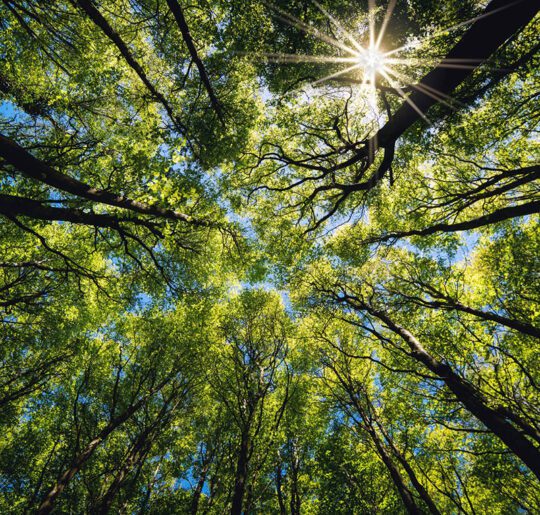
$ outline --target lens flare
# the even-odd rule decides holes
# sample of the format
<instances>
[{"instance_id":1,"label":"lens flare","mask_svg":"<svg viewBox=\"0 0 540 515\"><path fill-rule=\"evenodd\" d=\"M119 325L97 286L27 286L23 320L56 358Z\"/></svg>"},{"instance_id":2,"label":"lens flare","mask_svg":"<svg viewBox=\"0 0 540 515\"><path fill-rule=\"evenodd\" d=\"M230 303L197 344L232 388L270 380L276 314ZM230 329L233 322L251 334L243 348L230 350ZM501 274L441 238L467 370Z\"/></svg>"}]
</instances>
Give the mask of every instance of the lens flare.
<instances>
[{"instance_id":1,"label":"lens flare","mask_svg":"<svg viewBox=\"0 0 540 515\"><path fill-rule=\"evenodd\" d=\"M384 69L386 58L385 54L378 49L374 46L370 46L369 48L363 51L358 53L358 63L363 70L364 70L366 75L371 76L375 74L380 73Z\"/></svg>"},{"instance_id":2,"label":"lens flare","mask_svg":"<svg viewBox=\"0 0 540 515\"><path fill-rule=\"evenodd\" d=\"M270 0L263 0L263 3L273 11L275 17L305 33L335 48L335 55L264 54L260 55L270 62L288 64L305 62L320 63L332 63L344 65L342 69L311 81L312 86L324 86L325 83L355 85L373 108L376 118L379 112L378 99L386 91L394 93L412 106L429 123L425 116L412 101L408 92L412 89L417 89L450 107L456 103L452 98L424 85L417 84L414 76L418 76L426 67L436 65L443 68L458 68L469 69L477 66L477 60L465 59L441 60L435 56L420 55L419 50L425 43L444 32L440 30L424 37L410 40L401 47L390 50L384 50L384 38L392 16L397 0L389 0L382 22L377 31L377 15L376 0L368 0L368 10L366 20L358 36L353 35L354 31L348 30L316 0L310 0L326 18L333 28L332 37L312 24L301 20L272 4ZM448 28L446 32L450 32L458 28L473 23L485 14L470 19ZM359 40L367 40L364 44Z\"/></svg>"}]
</instances>

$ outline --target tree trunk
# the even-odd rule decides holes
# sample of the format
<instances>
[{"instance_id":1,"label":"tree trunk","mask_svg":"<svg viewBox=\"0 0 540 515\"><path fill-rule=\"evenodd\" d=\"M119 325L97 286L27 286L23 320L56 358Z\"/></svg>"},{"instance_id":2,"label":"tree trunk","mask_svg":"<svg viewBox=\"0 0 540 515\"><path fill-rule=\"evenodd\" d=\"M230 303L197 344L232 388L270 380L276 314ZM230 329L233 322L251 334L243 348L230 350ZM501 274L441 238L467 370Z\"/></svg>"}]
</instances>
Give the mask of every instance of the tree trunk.
<instances>
[{"instance_id":1,"label":"tree trunk","mask_svg":"<svg viewBox=\"0 0 540 515\"><path fill-rule=\"evenodd\" d=\"M359 150L349 159L334 167L335 171L347 168L363 160L379 148L387 148L395 143L399 137L415 123L425 116L430 107L441 102L437 98L442 98L451 93L467 79L509 38L533 19L539 8L534 1L510 2L506 0L492 0L455 46L450 50L442 62L421 79L407 99L394 114L390 120ZM368 182L372 182L370 189L383 178L376 172ZM475 63L469 67L451 66L457 61ZM366 189L366 182L350 186L350 190ZM437 92L434 96L433 91Z\"/></svg>"},{"instance_id":2,"label":"tree trunk","mask_svg":"<svg viewBox=\"0 0 540 515\"><path fill-rule=\"evenodd\" d=\"M408 513L415 515L422 515L422 511L417 506L414 499L403 478L385 448L374 428L369 428L368 431L374 443L378 453L389 472L406 508Z\"/></svg>"},{"instance_id":3,"label":"tree trunk","mask_svg":"<svg viewBox=\"0 0 540 515\"><path fill-rule=\"evenodd\" d=\"M93 187L58 171L46 163L37 158L15 142L0 133L0 157L3 158L17 170L28 177L62 191L88 200L129 210L138 213L173 220L187 222L197 225L208 225L203 221L197 221L182 213L141 202L135 201L123 196Z\"/></svg>"},{"instance_id":4,"label":"tree trunk","mask_svg":"<svg viewBox=\"0 0 540 515\"><path fill-rule=\"evenodd\" d=\"M478 19L472 24L459 41L448 53L442 63L422 78L418 86L392 117L378 132L373 139L376 149L379 145L384 147L390 141L394 141L398 138L427 112L430 107L439 102L436 97L442 97L449 94L464 81L509 38L533 19L538 10L538 4L533 1L511 2L507 0L492 0ZM455 67L451 65L457 61L463 62L471 59L475 66L467 67ZM438 94L433 96L427 93L434 91Z\"/></svg>"},{"instance_id":5,"label":"tree trunk","mask_svg":"<svg viewBox=\"0 0 540 515\"><path fill-rule=\"evenodd\" d=\"M384 312L365 306L365 310L383 322L391 330L402 338L408 345L411 350L410 356L423 364L432 372L442 379L446 385L463 405L472 414L508 446L507 447L540 479L540 452L533 444L502 415L487 405L486 401L478 390L455 373L450 366L437 360L428 353L417 339L407 330L397 324Z\"/></svg>"},{"instance_id":6,"label":"tree trunk","mask_svg":"<svg viewBox=\"0 0 540 515\"><path fill-rule=\"evenodd\" d=\"M385 430L381 423L377 419L376 421L377 425L390 447L397 460L398 460L407 473L411 482L421 498L428 507L430 511L434 515L441 515L441 514L428 492L420 482L417 477L414 471L403 454L397 448L389 434Z\"/></svg>"},{"instance_id":7,"label":"tree trunk","mask_svg":"<svg viewBox=\"0 0 540 515\"><path fill-rule=\"evenodd\" d=\"M426 236L442 232L447 233L471 230L488 225L514 218L526 216L540 212L540 201L533 201L515 206L511 206L497 210L492 213L467 221L451 224L441 223L422 229L397 232L387 234L367 240L370 243L394 240L410 236ZM537 336L537 334L532 335Z\"/></svg>"},{"instance_id":8,"label":"tree trunk","mask_svg":"<svg viewBox=\"0 0 540 515\"><path fill-rule=\"evenodd\" d=\"M143 461L149 449L149 443L147 440L149 435L149 431L145 431L137 440L130 451L121 469L114 478L114 479L104 496L102 497L101 502L96 512L101 515L105 515L110 511L113 501L123 485L126 477L135 466Z\"/></svg>"},{"instance_id":9,"label":"tree trunk","mask_svg":"<svg viewBox=\"0 0 540 515\"><path fill-rule=\"evenodd\" d=\"M39 515L44 515L51 512L55 501L71 480L81 469L91 457L96 449L107 437L111 433L125 422L148 401L151 396L162 388L171 378L167 378L160 383L157 387L153 389L146 395L134 404L132 404L120 415L112 419L102 431L88 443L85 449L75 457L70 466L60 477L54 485L45 496L36 513Z\"/></svg>"},{"instance_id":10,"label":"tree trunk","mask_svg":"<svg viewBox=\"0 0 540 515\"><path fill-rule=\"evenodd\" d=\"M245 429L242 433L241 442L238 458L235 479L234 491L231 510L231 515L241 515L242 513L243 502L248 472L248 460L250 439L249 438L249 429Z\"/></svg>"},{"instance_id":11,"label":"tree trunk","mask_svg":"<svg viewBox=\"0 0 540 515\"><path fill-rule=\"evenodd\" d=\"M291 494L290 505L291 515L299 515L300 513L301 501L298 482L298 476L300 464L296 439L294 439L291 446L292 447L291 454Z\"/></svg>"},{"instance_id":12,"label":"tree trunk","mask_svg":"<svg viewBox=\"0 0 540 515\"><path fill-rule=\"evenodd\" d=\"M223 116L220 104L216 96L203 63L199 56L194 43L188 26L181 7L177 0L166 0L169 7L174 16L183 38L193 61L197 67L202 82L209 96L211 105L223 124Z\"/></svg>"},{"instance_id":13,"label":"tree trunk","mask_svg":"<svg viewBox=\"0 0 540 515\"><path fill-rule=\"evenodd\" d=\"M276 464L276 489L278 501L280 509L280 515L287 515L283 493L282 486L282 472L281 463ZM281 459L280 455L278 459Z\"/></svg>"},{"instance_id":14,"label":"tree trunk","mask_svg":"<svg viewBox=\"0 0 540 515\"><path fill-rule=\"evenodd\" d=\"M135 72L152 95L154 99L162 104L171 120L180 131L187 137L187 129L179 120L175 115L172 107L161 92L159 92L149 79L143 69L120 36L111 26L95 6L91 0L71 0L74 4L79 6L87 15L103 32L116 46L128 64Z\"/></svg>"},{"instance_id":15,"label":"tree trunk","mask_svg":"<svg viewBox=\"0 0 540 515\"><path fill-rule=\"evenodd\" d=\"M193 498L191 503L190 512L192 515L196 515L198 511L199 504L202 492L206 479L207 473L209 469L209 463L204 465L203 465L199 479L193 495Z\"/></svg>"}]
</instances>

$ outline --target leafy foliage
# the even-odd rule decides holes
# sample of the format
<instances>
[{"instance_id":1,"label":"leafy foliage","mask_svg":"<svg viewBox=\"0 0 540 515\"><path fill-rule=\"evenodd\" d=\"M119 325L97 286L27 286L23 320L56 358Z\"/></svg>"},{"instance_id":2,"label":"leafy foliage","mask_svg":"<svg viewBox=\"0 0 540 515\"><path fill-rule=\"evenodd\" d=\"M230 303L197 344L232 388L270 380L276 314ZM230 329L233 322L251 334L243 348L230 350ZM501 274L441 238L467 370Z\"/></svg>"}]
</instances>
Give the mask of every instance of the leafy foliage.
<instances>
[{"instance_id":1,"label":"leafy foliage","mask_svg":"<svg viewBox=\"0 0 540 515\"><path fill-rule=\"evenodd\" d=\"M373 2L369 1L116 0L2 0L0 8L0 513L278 513L282 514L531 513L540 512L540 377L540 260L538 8L532 2L425 0ZM375 49L373 27L380 31L384 62L367 77L365 53Z\"/></svg>"}]
</instances>

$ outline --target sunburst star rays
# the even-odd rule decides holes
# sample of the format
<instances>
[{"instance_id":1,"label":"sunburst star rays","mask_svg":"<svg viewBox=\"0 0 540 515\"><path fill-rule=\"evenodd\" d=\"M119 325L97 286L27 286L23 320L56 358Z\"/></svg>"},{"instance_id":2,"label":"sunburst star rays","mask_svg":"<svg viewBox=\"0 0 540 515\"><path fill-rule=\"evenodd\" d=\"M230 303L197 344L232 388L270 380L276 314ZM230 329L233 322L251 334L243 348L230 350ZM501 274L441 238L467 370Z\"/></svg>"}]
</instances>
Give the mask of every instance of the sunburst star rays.
<instances>
[{"instance_id":1,"label":"sunburst star rays","mask_svg":"<svg viewBox=\"0 0 540 515\"><path fill-rule=\"evenodd\" d=\"M387 82L391 89L408 103L429 124L427 117L414 103L406 92L415 89L453 109L459 102L433 88L416 83L413 77L419 73L426 67L434 65L445 68L475 69L480 61L472 59L442 59L435 57L418 57L410 54L430 40L444 33L456 30L492 13L480 15L452 26L447 29L438 31L394 49L384 51L384 41L397 1L389 0L383 19L377 31L377 8L375 0L369 0L366 24L357 31L358 38L316 0L311 0L313 4L326 18L337 34L331 36L311 24L301 20L270 2L264 2L274 13L275 17L295 28L320 40L338 51L338 55L323 56L279 53L259 55L269 62L288 64L304 62L342 64L344 68L312 81L312 86L320 86L324 83L337 80L352 79L350 83L357 84L364 92L378 119L377 89L382 79ZM363 44L359 41L366 39L368 44Z\"/></svg>"}]
</instances>

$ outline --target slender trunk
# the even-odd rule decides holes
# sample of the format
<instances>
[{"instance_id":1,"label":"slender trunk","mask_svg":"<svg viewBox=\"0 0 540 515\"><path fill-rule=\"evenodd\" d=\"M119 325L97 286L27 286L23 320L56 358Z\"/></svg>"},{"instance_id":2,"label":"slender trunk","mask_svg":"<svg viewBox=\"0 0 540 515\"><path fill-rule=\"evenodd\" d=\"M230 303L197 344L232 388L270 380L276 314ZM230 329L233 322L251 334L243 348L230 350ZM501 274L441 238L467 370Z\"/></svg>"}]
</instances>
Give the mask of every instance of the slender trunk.
<instances>
[{"instance_id":1,"label":"slender trunk","mask_svg":"<svg viewBox=\"0 0 540 515\"><path fill-rule=\"evenodd\" d=\"M390 241L410 236L426 236L441 232L449 233L476 229L485 226L517 217L522 217L540 212L540 201L533 201L515 206L511 206L497 210L492 213L475 218L467 221L451 224L441 223L422 229L389 233L367 240L369 243ZM537 336L537 334L532 335Z\"/></svg>"},{"instance_id":2,"label":"slender trunk","mask_svg":"<svg viewBox=\"0 0 540 515\"><path fill-rule=\"evenodd\" d=\"M437 309L461 311L472 315L483 320L492 321L504 326L515 330L524 334L540 338L540 329L532 325L525 322L507 317L491 312L478 309L465 305L458 301L453 300L451 297L444 295L430 287L428 292L431 296L442 298L442 301L425 302L429 305Z\"/></svg>"},{"instance_id":3,"label":"slender trunk","mask_svg":"<svg viewBox=\"0 0 540 515\"><path fill-rule=\"evenodd\" d=\"M162 388L171 378L166 378L159 385L138 401L130 406L120 415L112 419L103 430L88 443L84 450L75 457L70 466L60 477L52 488L48 492L45 496L36 513L39 515L44 515L50 513L53 509L54 503L72 479L81 469L91 457L99 445L114 431L125 422L146 403L151 396Z\"/></svg>"},{"instance_id":4,"label":"slender trunk","mask_svg":"<svg viewBox=\"0 0 540 515\"><path fill-rule=\"evenodd\" d=\"M206 479L207 474L209 469L209 462L202 467L198 482L194 492L192 501L191 503L190 512L192 515L196 515L198 511L199 504L202 492Z\"/></svg>"},{"instance_id":5,"label":"slender trunk","mask_svg":"<svg viewBox=\"0 0 540 515\"><path fill-rule=\"evenodd\" d=\"M202 82L209 96L211 105L223 124L223 116L220 104L216 96L203 63L199 56L194 43L188 26L181 7L177 0L166 0L169 7L174 16L183 38L193 61L197 67Z\"/></svg>"},{"instance_id":6,"label":"slender trunk","mask_svg":"<svg viewBox=\"0 0 540 515\"><path fill-rule=\"evenodd\" d=\"M422 515L422 511L418 508L412 495L399 471L391 458L388 454L384 446L374 428L368 428L368 431L374 443L378 453L388 470L406 508L408 513L415 515Z\"/></svg>"},{"instance_id":7,"label":"slender trunk","mask_svg":"<svg viewBox=\"0 0 540 515\"><path fill-rule=\"evenodd\" d=\"M102 431L99 436L90 441L82 453L79 454L68 469L61 475L59 479L46 495L36 513L40 515L48 514L52 511L55 500L63 491L67 485L92 455L101 442L107 437L109 433L113 431L116 427L107 426L106 430Z\"/></svg>"},{"instance_id":8,"label":"slender trunk","mask_svg":"<svg viewBox=\"0 0 540 515\"><path fill-rule=\"evenodd\" d=\"M437 360L426 351L418 340L408 331L391 320L386 313L365 306L366 311L382 321L391 330L402 338L408 345L411 350L410 356L423 364L432 372L442 379L446 385L463 405L471 413L499 438L503 441L512 452L540 479L540 451L500 413L488 406L480 392L454 372L450 366Z\"/></svg>"},{"instance_id":9,"label":"slender trunk","mask_svg":"<svg viewBox=\"0 0 540 515\"><path fill-rule=\"evenodd\" d=\"M280 509L280 515L286 515L287 513L285 505L285 502L282 489L282 472L281 463L276 464L276 489L278 501Z\"/></svg>"},{"instance_id":10,"label":"slender trunk","mask_svg":"<svg viewBox=\"0 0 540 515\"><path fill-rule=\"evenodd\" d=\"M422 511L418 507L402 476L385 447L384 443L379 436L373 424L373 417L377 416L371 408L369 399L365 392L362 392L368 404L369 408L365 409L358 397L358 388L351 382L351 378L348 371L345 377L335 366L330 365L332 369L335 373L344 390L349 398L350 402L363 421L361 424L357 419L356 424L369 435L375 446L377 453L387 468L394 484L405 506L408 513L421 515Z\"/></svg>"},{"instance_id":11,"label":"slender trunk","mask_svg":"<svg viewBox=\"0 0 540 515\"><path fill-rule=\"evenodd\" d=\"M301 501L299 489L298 479L300 464L298 453L297 442L294 438L292 445L291 470L291 494L290 505L291 515L299 515L300 511Z\"/></svg>"},{"instance_id":12,"label":"slender trunk","mask_svg":"<svg viewBox=\"0 0 540 515\"><path fill-rule=\"evenodd\" d=\"M154 99L162 104L171 120L179 131L186 135L188 134L186 128L175 115L172 107L161 92L159 92L149 79L143 69L120 36L112 27L95 6L91 0L71 0L74 4L79 6L87 15L115 45L120 52L127 63L135 72L154 98Z\"/></svg>"},{"instance_id":13,"label":"slender trunk","mask_svg":"<svg viewBox=\"0 0 540 515\"><path fill-rule=\"evenodd\" d=\"M242 432L241 443L238 458L235 479L234 492L232 502L231 515L241 515L242 513L243 502L248 472L248 460L250 439L249 436L249 427Z\"/></svg>"},{"instance_id":14,"label":"slender trunk","mask_svg":"<svg viewBox=\"0 0 540 515\"><path fill-rule=\"evenodd\" d=\"M430 511L434 515L441 515L441 514L428 492L420 482L405 456L398 449L390 436L385 430L378 420L376 422L384 437L388 443L393 453L408 475L411 482L421 498L428 507Z\"/></svg>"},{"instance_id":15,"label":"slender trunk","mask_svg":"<svg viewBox=\"0 0 540 515\"><path fill-rule=\"evenodd\" d=\"M144 460L149 448L148 436L150 431L146 431L140 435L130 451L121 469L117 474L102 499L96 513L103 515L109 513L113 502L121 487L122 487L127 476L133 468Z\"/></svg>"}]
</instances>

